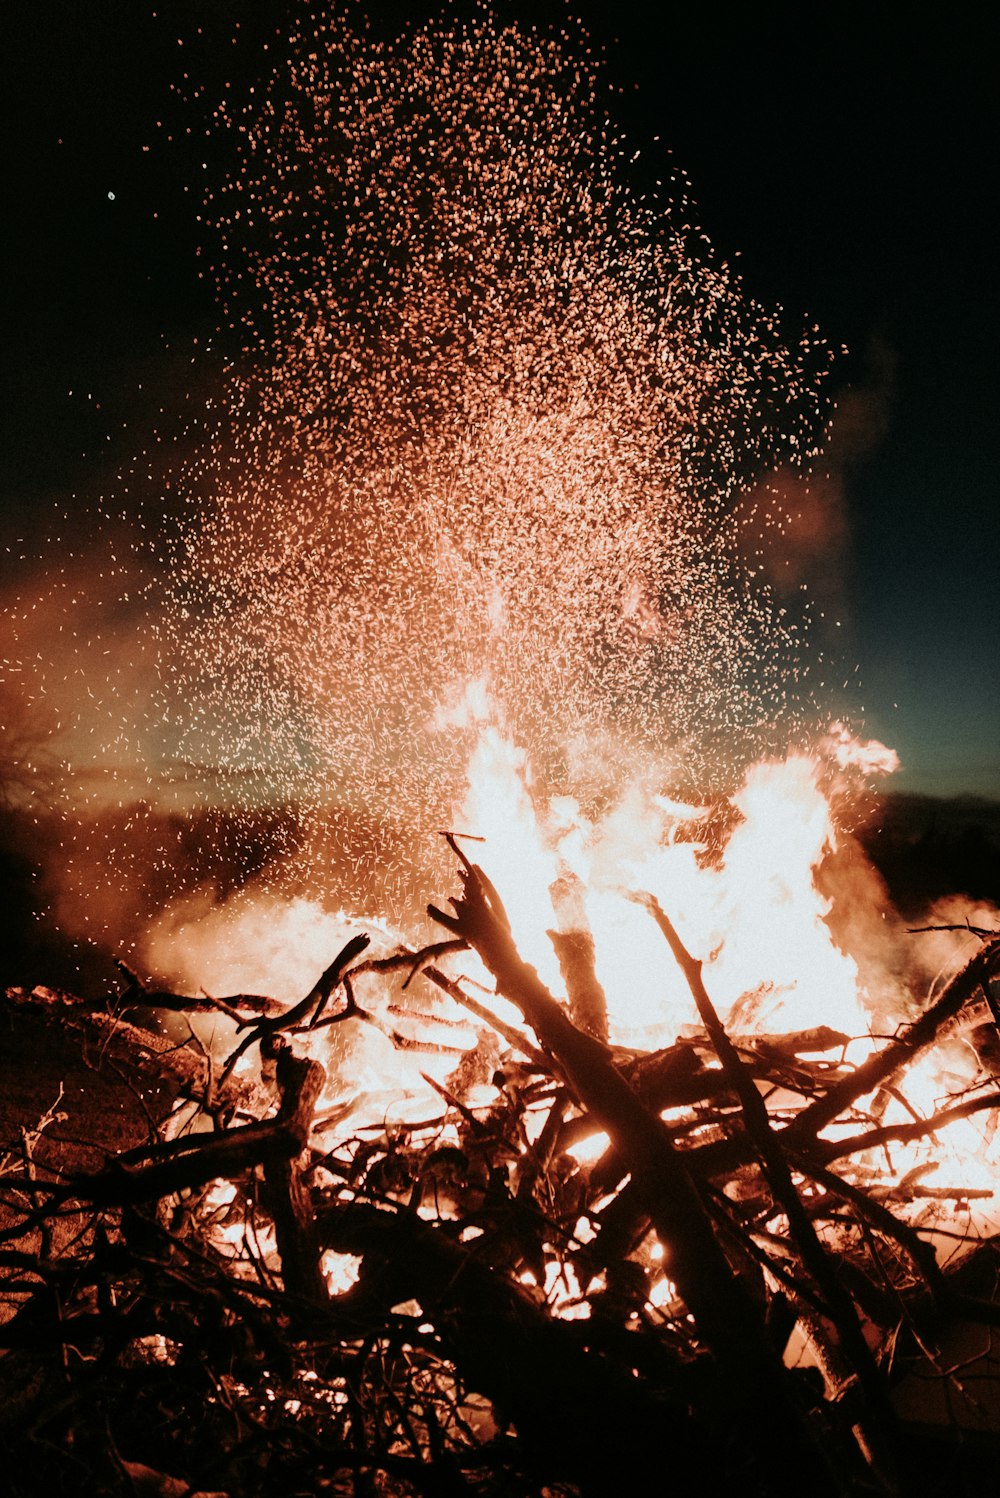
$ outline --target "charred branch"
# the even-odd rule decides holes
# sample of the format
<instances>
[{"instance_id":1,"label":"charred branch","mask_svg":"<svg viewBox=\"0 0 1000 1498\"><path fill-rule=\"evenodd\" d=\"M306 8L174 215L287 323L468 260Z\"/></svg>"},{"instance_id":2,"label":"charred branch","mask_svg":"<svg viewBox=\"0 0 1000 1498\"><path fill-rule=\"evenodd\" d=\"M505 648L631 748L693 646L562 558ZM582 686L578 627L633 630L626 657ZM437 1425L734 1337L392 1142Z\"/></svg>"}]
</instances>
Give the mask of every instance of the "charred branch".
<instances>
[{"instance_id":1,"label":"charred branch","mask_svg":"<svg viewBox=\"0 0 1000 1498\"><path fill-rule=\"evenodd\" d=\"M112 1492L138 1473L235 1498L308 1490L538 1495L559 1485L574 1498L639 1487L668 1450L711 1486L753 1494L891 1492L891 1368L950 1318L1000 1327L997 1303L952 1272L935 1249L982 1190L926 1180L932 1160L893 1176L879 1164L968 1118L995 1125L1000 1095L984 1061L976 1082L924 1115L907 1097L910 1060L987 1011L999 940L993 937L907 1031L853 1069L839 1055L848 1038L826 1026L783 1036L729 1032L664 911L644 897L688 983L700 1023L652 1054L608 1045L591 948L575 916L556 935L570 1005L558 1002L522 958L491 883L463 857L463 892L448 914L432 908L448 940L372 958L362 935L349 942L302 1001L286 1009L259 995L188 1001L132 982L107 1012L45 989L6 996L7 1012L62 1027L94 1061L164 1088L167 1109L149 1114L150 1139L87 1171L53 1168L44 1149L62 1114L55 1103L0 1154L0 1387L13 1414L0 1420L10 1442L11 1421L44 1426L54 1489L74 1490L66 1463L109 1459L85 1433L104 1420L122 1454L91 1488ZM399 1049L421 1048L419 1025L440 1022L446 1041L468 1030L467 1014L482 1026L473 1051L434 1045L460 1062L443 1082L425 1076L430 1105L417 1123L370 1115L335 1073L332 1101L315 1055L336 1026L354 1020L377 1026ZM177 1045L125 1018L121 1009L182 1011L191 1004L221 1012L245 1033L220 1075L197 1043ZM176 1138L162 1124L174 1097L194 1100L198 1128ZM449 958L471 947L485 966L483 984L449 973ZM165 1410L184 1459L148 1440ZM257 1046L263 1071L251 1081L234 1068ZM521 1011L523 1027L500 1018L501 998ZM797 1347L812 1371L786 1369ZM398 1001L387 1003L384 982L396 976ZM365 984L384 986L368 1009Z\"/></svg>"},{"instance_id":2,"label":"charred branch","mask_svg":"<svg viewBox=\"0 0 1000 1498\"><path fill-rule=\"evenodd\" d=\"M793 1409L781 1367L767 1340L762 1321L742 1282L731 1271L694 1182L658 1117L648 1111L614 1066L604 1046L576 1028L516 951L503 910L496 906L481 871L467 863L463 870L463 896L453 902L453 916L431 906L428 913L475 948L497 982L499 991L519 1007L543 1045L557 1057L580 1102L600 1122L644 1194L649 1215L670 1258L673 1278L724 1378L742 1397L741 1426L749 1440L761 1438L794 1454L793 1462L823 1488L829 1488L828 1474L822 1472L806 1432Z\"/></svg>"},{"instance_id":3,"label":"charred branch","mask_svg":"<svg viewBox=\"0 0 1000 1498\"><path fill-rule=\"evenodd\" d=\"M985 982L995 975L1000 967L1000 937L994 937L987 942L951 980L937 1000L899 1038L864 1062L852 1073L833 1085L826 1095L801 1113L789 1127L786 1144L794 1149L817 1134L861 1097L888 1082L934 1040L944 1025L955 1016Z\"/></svg>"}]
</instances>

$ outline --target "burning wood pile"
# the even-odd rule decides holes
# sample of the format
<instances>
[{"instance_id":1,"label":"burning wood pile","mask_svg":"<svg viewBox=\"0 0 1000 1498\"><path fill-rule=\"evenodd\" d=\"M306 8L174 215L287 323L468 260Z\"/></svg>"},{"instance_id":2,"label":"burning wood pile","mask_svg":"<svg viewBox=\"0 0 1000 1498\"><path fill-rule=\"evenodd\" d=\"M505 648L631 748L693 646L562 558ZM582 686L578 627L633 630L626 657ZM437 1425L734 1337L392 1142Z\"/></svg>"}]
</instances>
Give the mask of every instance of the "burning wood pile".
<instances>
[{"instance_id":1,"label":"burning wood pile","mask_svg":"<svg viewBox=\"0 0 1000 1498\"><path fill-rule=\"evenodd\" d=\"M139 1086L156 1081L166 1124L88 1173L58 1167L42 1148L55 1110L1 1157L3 1442L23 1491L273 1494L604 1494L689 1465L710 1492L734 1481L748 1494L890 1492L907 1489L893 1385L950 1320L1000 1325L1000 1303L975 1288L993 1251L969 1212L978 1193L960 1180L927 1186L927 1165L889 1172L891 1158L965 1118L996 1120L1000 1096L989 1062L999 1016L990 985L1000 966L1000 936L982 932L980 949L909 1025L849 1064L848 1036L824 1027L801 1033L741 1036L722 1025L695 961L654 896L634 896L662 935L664 964L679 964L700 1020L671 1045L647 1053L608 1044L604 997L587 931L553 933L569 1002L558 1001L519 954L501 898L453 838L463 887L448 911L429 909L448 935L430 947L371 957L367 935L354 936L302 1002L288 1009L258 997L187 1000L129 984L114 1015L44 990L8 993L7 1013L42 1013ZM368 985L399 982L412 1009L444 1000L473 1016L479 1038L442 1082L427 1079L439 1106L426 1118L365 1117L357 1098L326 1105L320 1043L346 1021L381 1023L366 1007ZM979 1076L929 1116L907 1101L909 1071L962 1030L980 1046ZM193 1044L176 1046L131 1020L159 1009L222 1010L238 1036L221 1068ZM493 979L492 993L467 975L470 950ZM886 1122L890 1098L910 1112L906 1122ZM954 1398L976 1399L952 1373Z\"/></svg>"}]
</instances>

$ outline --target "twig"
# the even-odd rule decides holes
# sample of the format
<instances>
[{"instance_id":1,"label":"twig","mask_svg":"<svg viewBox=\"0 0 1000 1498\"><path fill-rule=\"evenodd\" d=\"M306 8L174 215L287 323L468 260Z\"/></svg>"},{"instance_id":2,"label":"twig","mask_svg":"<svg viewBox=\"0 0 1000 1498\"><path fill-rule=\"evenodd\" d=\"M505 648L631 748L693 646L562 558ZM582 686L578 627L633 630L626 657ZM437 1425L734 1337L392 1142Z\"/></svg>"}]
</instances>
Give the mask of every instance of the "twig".
<instances>
[{"instance_id":1,"label":"twig","mask_svg":"<svg viewBox=\"0 0 1000 1498\"><path fill-rule=\"evenodd\" d=\"M786 1144L790 1148L798 1148L817 1136L823 1128L851 1106L857 1099L883 1085L932 1041L946 1021L956 1015L981 984L994 974L1000 959L1000 937L992 937L951 980L935 1003L913 1023L904 1035L873 1055L848 1076L835 1083L824 1096L808 1107L788 1126Z\"/></svg>"},{"instance_id":2,"label":"twig","mask_svg":"<svg viewBox=\"0 0 1000 1498\"><path fill-rule=\"evenodd\" d=\"M220 1088L227 1082L239 1060L253 1045L286 1029L292 1029L307 1022L315 1026L332 993L340 983L351 961L370 945L370 938L362 932L348 941L303 1000L279 1015L254 1021L242 1021L240 1029L252 1024L251 1029L229 1057L219 1079Z\"/></svg>"}]
</instances>

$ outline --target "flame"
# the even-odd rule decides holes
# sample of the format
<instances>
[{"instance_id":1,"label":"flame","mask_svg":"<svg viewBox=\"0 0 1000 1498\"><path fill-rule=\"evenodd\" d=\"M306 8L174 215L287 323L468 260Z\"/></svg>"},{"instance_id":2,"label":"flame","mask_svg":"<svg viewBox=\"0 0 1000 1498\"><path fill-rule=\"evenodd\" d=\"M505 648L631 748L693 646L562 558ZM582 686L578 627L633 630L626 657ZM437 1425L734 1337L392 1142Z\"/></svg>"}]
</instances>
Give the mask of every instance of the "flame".
<instances>
[{"instance_id":1,"label":"flame","mask_svg":"<svg viewBox=\"0 0 1000 1498\"><path fill-rule=\"evenodd\" d=\"M552 887L569 872L579 884L578 918L594 937L598 978L606 992L613 1038L621 1042L668 1043L681 1026L698 1021L688 991L647 914L628 898L631 891L649 890L669 913L686 944L705 963L705 980L721 1013L746 1013L745 1029L787 1031L826 1024L852 1035L866 1035L869 1026L854 960L836 947L826 920L832 902L817 889L815 872L838 838L821 784L824 756L797 754L753 766L729 804L737 822L721 850L709 845L705 809L683 805L658 794L649 782L635 782L602 817L590 821L570 796L545 798L533 784L526 755L492 723L483 725L468 768L469 787L461 812L464 827L486 840L476 856L504 899L519 948L549 986L561 993L564 987L548 932L558 921Z\"/></svg>"},{"instance_id":2,"label":"flame","mask_svg":"<svg viewBox=\"0 0 1000 1498\"><path fill-rule=\"evenodd\" d=\"M361 924L371 936L374 952L385 954L404 944L403 934L381 920L325 910L321 902L300 896L285 898L247 890L222 903L211 889L170 906L148 932L143 953L148 965L183 992L208 992L217 997L245 994L263 995L290 1004L301 999ZM464 1016L451 1004L430 1005L419 1032L392 1012L397 984L374 974L366 979L361 1001L374 1023L351 1022L299 1036L298 1043L325 1065L328 1079L319 1104L318 1118L331 1111L344 1118L355 1112L398 1124L436 1110L440 1101L423 1077L425 1073L442 1083L462 1053L477 1043L472 1025L454 1028ZM234 1023L223 1014L190 1018L203 1043L221 1060L233 1049L236 1039ZM434 1052L434 1019L450 1020L444 1052ZM402 1050L393 1038L399 1036L427 1049Z\"/></svg>"},{"instance_id":3,"label":"flame","mask_svg":"<svg viewBox=\"0 0 1000 1498\"><path fill-rule=\"evenodd\" d=\"M462 814L469 827L485 839L485 866L503 899L523 956L538 968L540 975L548 984L560 984L558 964L547 933L555 918L549 891L559 873L557 851L549 846L536 816L526 755L491 725L482 730L468 769L469 788Z\"/></svg>"},{"instance_id":4,"label":"flame","mask_svg":"<svg viewBox=\"0 0 1000 1498\"><path fill-rule=\"evenodd\" d=\"M870 1026L855 961L836 946L826 920L832 902L817 889L815 872L838 839L822 783L827 760L821 751L754 764L724 810L733 825L725 842L713 847L707 810L663 796L650 776L635 780L602 815L590 819L571 795L546 796L534 781L527 753L506 734L485 678L474 679L439 710L438 725L476 730L463 801L455 812L457 828L483 841L468 846L501 893L519 949L553 991L564 995L563 981L549 931L562 923L588 930L594 939L596 974L607 995L611 1038L621 1044L665 1045L698 1019L688 991L649 915L628 896L648 890L668 912L689 949L703 961L705 981L719 1011L744 1031L785 1032L825 1024L852 1036L866 1036ZM168 909L147 935L146 959L181 985L220 994L261 992L290 1003L301 996L359 924L345 912L328 913L318 901L245 892L224 905L206 890ZM435 1058L407 1059L385 1035L351 1026L351 1081L360 1094L428 1096L418 1072ZM365 1006L381 1013L391 1000L389 986L366 986ZM367 921L389 950L404 939L382 923ZM575 892L568 904L553 893L571 876ZM230 1038L225 1021L213 1021L220 1049ZM325 1034L327 1052L343 1044Z\"/></svg>"},{"instance_id":5,"label":"flame","mask_svg":"<svg viewBox=\"0 0 1000 1498\"><path fill-rule=\"evenodd\" d=\"M896 751L877 740L861 741L841 721L835 721L830 725L827 735L821 742L822 751L842 770L855 769L866 775L888 775L898 770L901 765Z\"/></svg>"},{"instance_id":6,"label":"flame","mask_svg":"<svg viewBox=\"0 0 1000 1498\"><path fill-rule=\"evenodd\" d=\"M855 741L839 723L810 751L754 763L730 798L706 808L666 796L651 772L638 773L617 800L591 815L569 793L549 794L534 776L528 754L507 730L485 676L457 688L435 717L435 727L472 733L466 788L452 824L501 895L519 951L558 997L567 998L551 932L583 931L593 939L595 971L607 999L610 1041L651 1050L701 1026L692 997L657 928L635 893L653 894L702 968L704 983L732 1035L782 1034L826 1026L852 1039L842 1060L859 1064L903 1018L897 976L887 968L885 986L870 991L853 956L838 945L829 920L835 904L816 876L842 839L830 803L843 797L847 773L889 772L895 755L883 745ZM369 1017L298 1037L329 1070L317 1126L400 1127L453 1144L438 1087L481 1040L465 1012L449 998L402 999L392 978L369 972L360 998ZM223 906L208 891L168 911L150 934L148 952L155 965L190 985L207 981L216 993L255 992L294 1001L308 989L360 922L302 897L284 901L246 892ZM994 1112L948 1122L923 1139L887 1144L851 1161L849 1170L912 1193L911 1216L930 1230L961 1210L980 1233L1000 1228L1000 1206L994 1192L1000 1149ZM910 1065L899 1087L860 1101L852 1119L829 1125L828 1135L934 1117L984 1086L981 1062L971 1044L959 1033ZM560 1315L584 1315L585 1290L558 1268L540 1290ZM246 1224L221 1210L218 1236L236 1254L243 1252ZM608 1144L597 1130L569 1149L579 1166L592 1164ZM403 936L382 923L367 921L377 953L402 946ZM347 1258L324 1265L332 1288L347 1290L357 1267ZM650 1307L667 1305L673 1292L652 1259ZM489 977L471 952L457 960L458 972L485 985ZM228 1020L212 1021L220 1054L233 1039ZM519 1025L521 1016L492 993L493 1010ZM473 1106L494 1094L482 1086L467 1093ZM431 1217L443 1210L436 1196L418 1209ZM527 1132L544 1117L527 1113Z\"/></svg>"},{"instance_id":7,"label":"flame","mask_svg":"<svg viewBox=\"0 0 1000 1498\"><path fill-rule=\"evenodd\" d=\"M654 924L630 892L649 891L669 913L689 950L702 961L705 985L731 1032L783 1034L826 1026L853 1038L843 1059L858 1064L877 1046L875 1013L901 1019L896 976L888 971L883 992L867 991L854 958L837 945L828 921L834 901L818 887L817 873L840 839L829 798L843 794L845 772L889 773L899 764L894 752L876 741L860 742L837 722L811 752L755 763L723 809L732 830L713 847L706 808L675 802L638 778L606 813L590 821L570 796L545 797L533 782L526 755L497 728L494 714L479 712L480 735L469 764L469 786L462 810L466 825L485 839L476 856L505 902L518 947L556 994L566 998L548 930L567 913L594 938L596 971L608 1001L610 1039L621 1044L669 1045L685 1026L701 1027L693 1001ZM1000 1229L1000 1204L996 1196L1000 1143L996 1112L949 1121L925 1138L871 1152L866 1168L888 1187L934 1174L942 1189L913 1190L913 1217L929 1230L959 1209L980 1234ZM899 1090L858 1104L887 1125L934 1117L983 1085L981 1065L971 1045L958 1038L911 1064ZM570 1148L579 1164L593 1162L607 1144L607 1136L596 1132ZM654 1308L670 1300L669 1282L660 1279L649 1297ZM569 873L576 878L571 901L558 898L559 880ZM947 1236L936 1240L943 1256L954 1249Z\"/></svg>"}]
</instances>

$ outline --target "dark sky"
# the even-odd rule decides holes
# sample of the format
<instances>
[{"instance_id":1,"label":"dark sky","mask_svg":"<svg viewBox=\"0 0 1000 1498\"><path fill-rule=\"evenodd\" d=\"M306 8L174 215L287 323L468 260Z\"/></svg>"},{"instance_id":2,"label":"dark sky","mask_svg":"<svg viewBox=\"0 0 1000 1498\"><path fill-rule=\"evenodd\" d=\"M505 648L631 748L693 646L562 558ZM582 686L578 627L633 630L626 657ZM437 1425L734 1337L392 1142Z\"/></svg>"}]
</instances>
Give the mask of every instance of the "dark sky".
<instances>
[{"instance_id":1,"label":"dark sky","mask_svg":"<svg viewBox=\"0 0 1000 1498\"><path fill-rule=\"evenodd\" d=\"M577 6L624 94L616 110L639 146L657 134L690 179L704 229L726 259L739 253L746 287L756 299L817 320L833 345L849 347L835 374L846 411L831 453L842 484L842 509L822 537L843 621L844 676L859 683L866 730L898 748L905 767L901 789L1000 796L1000 629L997 604L998 334L995 258L997 35L983 5L917 8L878 3L645 7L622 2ZM192 340L209 338L218 319L198 269L197 180L205 147L185 130L191 119L169 88L186 71L212 90L261 66L261 45L295 6L247 0L5 0L0 19L5 95L4 340L6 435L0 484L0 562L14 576L61 508L86 532L86 505L66 498L107 489L116 465L144 443L155 421L189 387ZM420 7L371 5L384 24ZM525 5L530 19L560 11Z\"/></svg>"}]
</instances>

